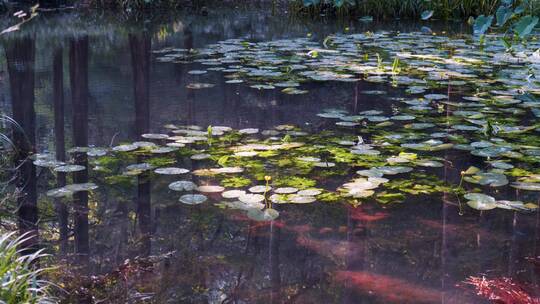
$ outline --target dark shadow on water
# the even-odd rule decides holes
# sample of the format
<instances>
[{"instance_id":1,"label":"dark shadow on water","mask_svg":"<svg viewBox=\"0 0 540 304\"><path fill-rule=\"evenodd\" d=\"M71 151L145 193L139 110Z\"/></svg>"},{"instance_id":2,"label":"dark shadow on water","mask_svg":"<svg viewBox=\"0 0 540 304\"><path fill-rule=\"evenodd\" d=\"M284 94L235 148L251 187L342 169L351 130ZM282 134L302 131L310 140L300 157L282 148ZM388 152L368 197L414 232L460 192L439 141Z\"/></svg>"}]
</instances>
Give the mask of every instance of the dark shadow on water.
<instances>
[{"instance_id":1,"label":"dark shadow on water","mask_svg":"<svg viewBox=\"0 0 540 304\"><path fill-rule=\"evenodd\" d=\"M17 126L13 126L13 141L16 150L14 166L17 167L15 185L17 189L17 214L20 234L27 233L33 237L27 241L25 246L37 251L38 237L38 217L36 183L36 168L29 156L35 152L35 111L34 107L35 97L34 93L35 85L35 41L31 36L13 39L6 45L5 50L10 85L13 119L21 126L20 130Z\"/></svg>"},{"instance_id":2,"label":"dark shadow on water","mask_svg":"<svg viewBox=\"0 0 540 304\"><path fill-rule=\"evenodd\" d=\"M141 140L141 135L150 132L150 101L149 97L150 83L150 66L151 38L148 32L129 33L129 43L131 52L131 56L133 75L133 81L135 108L135 122L136 138ZM141 234L140 241L140 254L147 257L151 252L151 245L152 223L151 189L152 185L149 177L145 174L137 176L137 207L138 223ZM138 162L142 162L141 158Z\"/></svg>"},{"instance_id":3,"label":"dark shadow on water","mask_svg":"<svg viewBox=\"0 0 540 304\"><path fill-rule=\"evenodd\" d=\"M72 38L70 42L69 59L70 57L70 81L72 104L73 143L75 147L88 147L88 99L89 95L88 84L88 62L89 58L88 39L87 35L82 37ZM88 267L89 259L89 245L88 200L88 192L84 191L73 194L74 222L75 246L75 253L79 255L83 269ZM88 158L86 153L77 152L73 154L75 164L84 166L85 170L73 172L73 183L84 183L88 182Z\"/></svg>"}]
</instances>

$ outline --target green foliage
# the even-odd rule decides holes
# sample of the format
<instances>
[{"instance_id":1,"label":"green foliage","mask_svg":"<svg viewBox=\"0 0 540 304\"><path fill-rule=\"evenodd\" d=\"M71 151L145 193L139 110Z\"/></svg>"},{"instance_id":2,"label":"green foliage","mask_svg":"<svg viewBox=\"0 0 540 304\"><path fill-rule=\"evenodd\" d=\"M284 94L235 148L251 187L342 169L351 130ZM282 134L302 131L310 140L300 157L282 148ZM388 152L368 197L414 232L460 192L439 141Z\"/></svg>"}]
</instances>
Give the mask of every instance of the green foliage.
<instances>
[{"instance_id":1,"label":"green foliage","mask_svg":"<svg viewBox=\"0 0 540 304\"><path fill-rule=\"evenodd\" d=\"M96 164L100 166L105 167L109 169L112 169L118 166L122 163L120 159L118 157L112 156L101 156L103 157L99 157L96 161Z\"/></svg>"},{"instance_id":2,"label":"green foliage","mask_svg":"<svg viewBox=\"0 0 540 304\"><path fill-rule=\"evenodd\" d=\"M157 158L152 158L147 160L146 162L155 167L160 167L172 165L176 163L175 159L174 158L162 157L155 157Z\"/></svg>"},{"instance_id":3,"label":"green foliage","mask_svg":"<svg viewBox=\"0 0 540 304\"><path fill-rule=\"evenodd\" d=\"M529 35L537 24L538 24L539 18L535 16L528 15L520 18L518 22L514 25L514 32L522 39Z\"/></svg>"},{"instance_id":4,"label":"green foliage","mask_svg":"<svg viewBox=\"0 0 540 304\"><path fill-rule=\"evenodd\" d=\"M538 23L539 19L538 17L531 15L523 15L525 12L532 11L532 9L525 0L521 2L512 0L502 0L499 5L495 14L496 20L496 25L499 30L505 31L505 37L502 38L503 43L509 51L511 48L511 41L513 41L506 36L513 34L520 39L524 39L529 35L530 35ZM474 34L480 36L481 45L485 38L484 34L489 30L492 25L494 17L493 15L480 15L473 21L473 30Z\"/></svg>"},{"instance_id":5,"label":"green foliage","mask_svg":"<svg viewBox=\"0 0 540 304\"><path fill-rule=\"evenodd\" d=\"M376 198L376 200L380 203L384 204L395 203L399 203L405 200L405 195L401 193L397 193L381 192L383 193L378 194Z\"/></svg>"},{"instance_id":6,"label":"green foliage","mask_svg":"<svg viewBox=\"0 0 540 304\"><path fill-rule=\"evenodd\" d=\"M341 200L343 200L343 197L337 193L331 192L325 192L317 196L317 200L322 202L326 202L331 203L338 202Z\"/></svg>"},{"instance_id":7,"label":"green foliage","mask_svg":"<svg viewBox=\"0 0 540 304\"><path fill-rule=\"evenodd\" d=\"M229 177L231 178L226 178L221 181L221 185L225 187L229 187L238 188L247 186L251 185L251 180L247 178L243 177Z\"/></svg>"},{"instance_id":8,"label":"green foliage","mask_svg":"<svg viewBox=\"0 0 540 304\"><path fill-rule=\"evenodd\" d=\"M395 74L399 74L401 70L400 66L400 62L398 57L395 57L393 62L392 69L392 73Z\"/></svg>"},{"instance_id":9,"label":"green foliage","mask_svg":"<svg viewBox=\"0 0 540 304\"><path fill-rule=\"evenodd\" d=\"M473 26L473 31L475 35L479 35L480 36L484 35L491 25L493 21L493 16L489 16L479 15L475 20Z\"/></svg>"},{"instance_id":10,"label":"green foliage","mask_svg":"<svg viewBox=\"0 0 540 304\"><path fill-rule=\"evenodd\" d=\"M288 176L286 177L281 177L276 179L273 184L275 186L281 186L294 187L300 189L305 189L313 187L316 185L316 181L314 180L302 177L294 176Z\"/></svg>"},{"instance_id":11,"label":"green foliage","mask_svg":"<svg viewBox=\"0 0 540 304\"><path fill-rule=\"evenodd\" d=\"M131 186L134 182L134 178L130 176L124 175L112 175L114 176L109 176L105 178L105 182L111 185L119 185L117 186L127 187Z\"/></svg>"},{"instance_id":12,"label":"green foliage","mask_svg":"<svg viewBox=\"0 0 540 304\"><path fill-rule=\"evenodd\" d=\"M419 0L365 0L361 1L347 0L290 0L289 2L293 8L298 8L297 11L310 13L315 16L321 13L328 12L335 12L338 16L344 12L356 16L364 16L358 19L363 22L371 22L373 19L404 18L428 20L433 18L442 19L465 19L482 15L487 16L497 14L497 26L502 26L507 21L512 18L514 14L522 14L526 12L530 14L536 13L538 4L537 1L501 0L447 0L441 1Z\"/></svg>"},{"instance_id":13,"label":"green foliage","mask_svg":"<svg viewBox=\"0 0 540 304\"><path fill-rule=\"evenodd\" d=\"M343 148L339 147L328 147L327 151L332 154L334 159L336 162L347 163L351 163L355 161L358 157L350 152L350 150L348 149Z\"/></svg>"},{"instance_id":14,"label":"green foliage","mask_svg":"<svg viewBox=\"0 0 540 304\"><path fill-rule=\"evenodd\" d=\"M38 267L38 260L46 256L43 252L43 249L33 253L24 254L20 251L20 247L31 239L28 234L23 235L14 239L14 232L0 235L0 279L2 283L2 288L0 288L0 302L7 304L30 303L42 304L55 303L55 299L49 296L49 292L52 284L39 278L46 270Z\"/></svg>"},{"instance_id":15,"label":"green foliage","mask_svg":"<svg viewBox=\"0 0 540 304\"><path fill-rule=\"evenodd\" d=\"M497 21L496 25L499 26L504 26L505 24L513 15L514 14L510 7L509 7L505 5L501 5L498 9L496 13L496 19Z\"/></svg>"},{"instance_id":16,"label":"green foliage","mask_svg":"<svg viewBox=\"0 0 540 304\"><path fill-rule=\"evenodd\" d=\"M226 166L228 159L229 161L229 156L227 155L223 155L225 156L220 157L217 162L219 165L223 167Z\"/></svg>"},{"instance_id":17,"label":"green foliage","mask_svg":"<svg viewBox=\"0 0 540 304\"><path fill-rule=\"evenodd\" d=\"M452 193L456 193L460 191L458 188L453 188L437 178L436 176L428 175L418 173L414 173L410 176L413 178L392 180L384 185L386 188L396 190L414 195L427 194L444 193L442 192Z\"/></svg>"}]
</instances>

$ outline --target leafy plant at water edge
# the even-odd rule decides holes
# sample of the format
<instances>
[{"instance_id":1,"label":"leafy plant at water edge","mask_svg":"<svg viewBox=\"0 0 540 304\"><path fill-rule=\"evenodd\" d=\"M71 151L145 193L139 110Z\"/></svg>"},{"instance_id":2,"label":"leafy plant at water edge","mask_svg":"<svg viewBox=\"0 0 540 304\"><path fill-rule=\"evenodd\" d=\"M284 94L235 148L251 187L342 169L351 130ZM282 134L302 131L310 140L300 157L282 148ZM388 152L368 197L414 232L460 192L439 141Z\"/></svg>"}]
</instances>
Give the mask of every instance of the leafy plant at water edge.
<instances>
[{"instance_id":1,"label":"leafy plant at water edge","mask_svg":"<svg viewBox=\"0 0 540 304\"><path fill-rule=\"evenodd\" d=\"M474 19L473 26L473 31L483 42L485 33L491 28L493 27L493 20L496 19L496 30L504 32L503 43L507 48L511 48L511 42L520 39L524 39L531 34L537 24L538 24L539 18L529 14L525 14L527 6L527 2L518 3L518 1L510 0L502 0L500 5L497 10L495 16L491 15L481 15Z\"/></svg>"},{"instance_id":2,"label":"leafy plant at water edge","mask_svg":"<svg viewBox=\"0 0 540 304\"><path fill-rule=\"evenodd\" d=\"M52 284L39 278L47 270L38 266L37 261L46 256L42 250L32 253L23 253L20 249L24 243L32 237L25 234L14 239L14 232L11 233L5 233L0 236L0 279L2 283L2 287L0 290L0 302L8 304L25 303L37 303L42 304L55 303L55 299L48 295Z\"/></svg>"},{"instance_id":3,"label":"leafy plant at water edge","mask_svg":"<svg viewBox=\"0 0 540 304\"><path fill-rule=\"evenodd\" d=\"M432 18L447 19L451 19L456 18L465 19L471 16L488 15L494 14L499 6L509 2L508 0L446 0L440 1L418 0L369 0L355 1L325 0L294 0L289 2L295 6L299 6L313 15L332 10L339 14L344 12L358 16L364 16L358 19L363 22L371 22L374 18L378 19L395 18L407 18L427 20ZM520 6L522 10L520 13L526 12L532 15L537 9L537 1L517 1L516 6Z\"/></svg>"}]
</instances>

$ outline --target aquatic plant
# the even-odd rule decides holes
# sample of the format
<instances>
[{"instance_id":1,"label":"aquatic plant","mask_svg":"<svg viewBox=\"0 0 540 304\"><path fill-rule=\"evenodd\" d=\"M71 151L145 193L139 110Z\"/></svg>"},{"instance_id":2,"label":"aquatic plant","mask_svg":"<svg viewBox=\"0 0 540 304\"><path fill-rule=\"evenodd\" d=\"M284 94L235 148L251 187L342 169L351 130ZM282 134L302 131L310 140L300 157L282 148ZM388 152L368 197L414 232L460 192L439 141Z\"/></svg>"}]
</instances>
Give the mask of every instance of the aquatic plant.
<instances>
[{"instance_id":1,"label":"aquatic plant","mask_svg":"<svg viewBox=\"0 0 540 304\"><path fill-rule=\"evenodd\" d=\"M443 1L391 0L386 0L380 1L374 0L352 1L328 0L294 0L290 2L291 11L304 11L313 15L330 12L331 13L335 12L338 16L346 14L350 15L363 16L359 19L364 22L370 22L375 18L379 19L396 18L404 18L428 20L432 17L442 19L460 18L465 19L471 16L488 15L493 14L501 4L510 2L506 0L447 0ZM538 8L536 2L538 1L515 1L520 5L529 13L535 13Z\"/></svg>"},{"instance_id":2,"label":"aquatic plant","mask_svg":"<svg viewBox=\"0 0 540 304\"><path fill-rule=\"evenodd\" d=\"M455 42L448 38L422 34L366 33L362 34L329 35L322 43L324 48L317 48L316 43L306 38L250 44L249 50L245 49L243 41L227 41L209 46L202 51L207 59L197 56L197 63L216 65L223 57L224 65L238 62L229 58L241 58L243 65L232 68L211 68L241 79L273 89L277 83L300 83L311 81L344 81L390 82L397 87L405 87L410 97L396 99L400 112L386 117L382 111L370 110L351 115L344 110L328 109L317 115L332 122L340 129L339 137L329 140L324 137L309 136L309 142L324 143L318 147L303 144L297 148L297 157L280 157L277 148L266 151L253 151L257 146L249 146L235 155L243 157L234 165L244 166L260 181L264 176L263 162L246 158L266 154L265 164L277 165L283 173L292 168L303 175L316 174L320 178L330 177L341 171L342 165L368 167L357 172L366 178L357 178L343 186L341 197L366 198L375 194L373 189L380 186L400 192L382 192L375 196L381 203L403 199L403 193L415 195L450 192L460 196L466 194L464 183L493 187L500 187L510 183L509 174L516 177L515 166L521 162L538 162L536 152L519 151L519 147L511 144L510 134L529 134L528 149L536 149L533 143L537 137L531 133L539 127L534 124L528 126L518 125L526 122L516 117L524 114L527 108L533 111L537 102L530 94L515 90L517 85L526 91L534 91L536 85L529 81L519 82L515 78L496 87L478 80L478 74L486 77L491 70L490 63L497 60L497 65L510 65L518 54L505 54L503 62L497 55L473 54L467 58L462 55L453 55L455 51L466 53L462 48L470 43L478 45L478 41L463 41ZM376 180L384 176L407 173L416 167L437 168L446 165L434 156L438 152L450 149L469 151L472 156L484 158L488 168L473 172L465 171L457 187L442 184L436 179L414 173L411 180ZM425 92L438 89L441 85L458 86L468 85L475 94L471 96L463 96L462 101L451 100L449 95ZM306 176L288 176L278 173L273 185L299 188L316 186L295 184L294 181L311 180ZM496 207L517 210L532 210L535 206L500 200ZM518 180L512 183L513 187L529 191L539 189L537 181ZM372 144L367 144L361 136L358 143L345 137L350 132L370 135ZM482 43L494 53L499 54L493 40L492 35ZM515 65L508 69L497 70L499 80L517 69ZM282 143L295 143L290 130L282 139ZM414 49L418 42L430 52L418 52ZM367 95L382 95L386 91L362 91ZM451 115L427 115L429 110L441 114L450 111ZM279 74L280 67L298 67ZM288 200L288 195L277 195L279 201ZM500 115L509 111L515 115L510 118ZM476 200L470 200L469 207L477 206ZM298 57L299 51L306 53L305 59ZM523 102L519 109L510 107ZM276 135L280 131L272 131L266 134ZM535 157L522 154L534 153ZM265 56L257 56L257 50ZM289 57L294 49L295 57ZM430 68L425 65L426 61L430 62ZM330 169L320 171L315 168Z\"/></svg>"},{"instance_id":3,"label":"aquatic plant","mask_svg":"<svg viewBox=\"0 0 540 304\"><path fill-rule=\"evenodd\" d=\"M538 17L526 13L528 4L526 1L522 2L511 0L503 0L494 15L481 15L474 19L474 17L468 21L473 24L473 31L475 35L479 36L482 43L485 39L484 35L492 26L494 18L496 21L496 30L499 31L504 32L504 36L500 38L508 50L511 49L512 42L525 39L533 30L538 23L539 19Z\"/></svg>"},{"instance_id":4,"label":"aquatic plant","mask_svg":"<svg viewBox=\"0 0 540 304\"><path fill-rule=\"evenodd\" d=\"M24 234L15 238L15 232L10 233L3 233L0 237L0 279L2 283L2 287L0 290L0 301L7 304L30 303L42 304L53 303L57 301L49 295L53 286L51 283L41 278L48 269L39 267L39 260L47 256L42 249L32 253L23 250L26 242L33 237L28 234Z\"/></svg>"}]
</instances>

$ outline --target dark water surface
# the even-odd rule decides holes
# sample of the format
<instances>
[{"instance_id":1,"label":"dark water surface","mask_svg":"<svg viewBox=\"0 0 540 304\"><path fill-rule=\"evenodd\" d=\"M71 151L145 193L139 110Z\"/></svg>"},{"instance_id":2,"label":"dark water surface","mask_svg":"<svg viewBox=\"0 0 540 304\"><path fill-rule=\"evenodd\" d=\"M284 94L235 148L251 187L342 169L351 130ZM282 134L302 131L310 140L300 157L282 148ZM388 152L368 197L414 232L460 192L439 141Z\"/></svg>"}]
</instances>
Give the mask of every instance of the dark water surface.
<instances>
[{"instance_id":1,"label":"dark water surface","mask_svg":"<svg viewBox=\"0 0 540 304\"><path fill-rule=\"evenodd\" d=\"M155 303L483 303L471 286L460 283L470 276L509 277L538 291L540 272L527 258L540 256L539 213L522 213L500 209L483 212L467 209L462 216L454 194L410 197L400 204L384 205L368 200L356 208L343 203L288 204L275 207L281 214L275 221L252 222L241 211L217 208L220 195L210 195L211 201L193 207L178 203L179 194L166 188L176 177L139 178L135 186L104 185L89 194L82 192L54 208L44 192L66 182L66 177L25 162L19 172L27 194L22 200L23 229L30 229L37 216L43 242L56 256L87 264L89 274L102 274L113 270L129 258L168 255L142 289L128 284L125 292L133 298L149 296ZM341 108L353 113L369 110L391 111L394 102L388 98L403 96L402 90L384 84L320 82L303 84L310 93L302 95L285 95L276 90L256 90L245 84L227 84L221 73L211 72L203 77L187 73L201 67L200 63L176 64L158 62L153 51L169 47L192 49L232 38L260 41L311 36L320 41L330 33L342 32L346 26L352 32L381 29L408 31L419 30L422 24L365 24L294 20L286 16L272 17L268 11L244 12L224 10L207 15L187 14L157 22L124 22L111 16L89 17L72 14L40 16L29 28L1 41L2 53L0 60L0 110L16 119L25 131L30 147L20 134L14 141L23 150L55 153L60 161L64 151L76 146L110 146L141 139L140 134L165 132L164 124L232 127L268 129L280 124L292 124L316 134L329 127L328 121L316 116L324 108ZM460 168L475 162L471 155L453 151L440 155ZM92 181L92 170L67 174L68 183ZM441 181L459 181L459 169L445 168L437 173ZM334 189L352 176L321 180L323 188ZM211 82L215 87L202 90L188 90L185 85L194 82ZM462 24L446 24L439 27L452 32L462 32ZM388 91L387 95L379 96L358 94L368 90ZM89 159L76 153L73 157L74 163L86 165ZM183 162L184 168L193 169L195 164ZM36 201L39 208L37 213L32 207Z\"/></svg>"}]
</instances>

